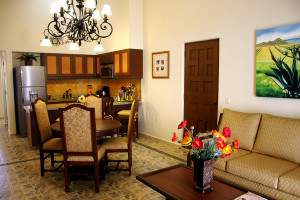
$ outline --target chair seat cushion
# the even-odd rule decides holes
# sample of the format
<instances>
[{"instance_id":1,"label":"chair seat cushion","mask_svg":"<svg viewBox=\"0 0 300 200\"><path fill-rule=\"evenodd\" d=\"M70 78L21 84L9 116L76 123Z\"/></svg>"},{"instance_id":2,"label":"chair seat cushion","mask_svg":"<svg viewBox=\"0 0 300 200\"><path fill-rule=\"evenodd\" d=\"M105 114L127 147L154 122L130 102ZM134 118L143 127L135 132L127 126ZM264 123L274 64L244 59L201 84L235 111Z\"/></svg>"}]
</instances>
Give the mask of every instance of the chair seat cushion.
<instances>
[{"instance_id":1,"label":"chair seat cushion","mask_svg":"<svg viewBox=\"0 0 300 200\"><path fill-rule=\"evenodd\" d=\"M129 116L130 114L130 110L122 110L117 113L117 114L121 116Z\"/></svg>"},{"instance_id":2,"label":"chair seat cushion","mask_svg":"<svg viewBox=\"0 0 300 200\"><path fill-rule=\"evenodd\" d=\"M69 156L67 161L73 161L82 162L80 161L87 162L94 162L94 160L93 156ZM97 146L98 150L98 161L99 161L103 158L105 154L105 150L102 145L101 146Z\"/></svg>"},{"instance_id":3,"label":"chair seat cushion","mask_svg":"<svg viewBox=\"0 0 300 200\"><path fill-rule=\"evenodd\" d=\"M279 177L289 171L296 168L297 164L285 160L279 159L265 155L254 153L253 153L234 159L229 160L227 163L227 172L247 179L254 182L262 184L269 187L277 189Z\"/></svg>"},{"instance_id":4,"label":"chair seat cushion","mask_svg":"<svg viewBox=\"0 0 300 200\"><path fill-rule=\"evenodd\" d=\"M218 158L214 164L214 167L221 170L226 171L226 165L228 160L229 162L229 160L237 158L251 153L251 152L246 150L240 149L238 151L232 152L234 153L230 156L223 158Z\"/></svg>"},{"instance_id":5,"label":"chair seat cushion","mask_svg":"<svg viewBox=\"0 0 300 200\"><path fill-rule=\"evenodd\" d=\"M102 144L105 149L107 150L111 150L128 149L127 140L129 139L126 137L115 137L113 138L109 138L104 140L103 144Z\"/></svg>"},{"instance_id":6,"label":"chair seat cushion","mask_svg":"<svg viewBox=\"0 0 300 200\"><path fill-rule=\"evenodd\" d=\"M63 147L63 143L62 138L52 138L48 140L43 144L43 150L49 150L62 151Z\"/></svg>"},{"instance_id":7,"label":"chair seat cushion","mask_svg":"<svg viewBox=\"0 0 300 200\"><path fill-rule=\"evenodd\" d=\"M281 176L279 179L278 189L283 191L297 196L300 197L300 167L297 167L297 168Z\"/></svg>"}]
</instances>

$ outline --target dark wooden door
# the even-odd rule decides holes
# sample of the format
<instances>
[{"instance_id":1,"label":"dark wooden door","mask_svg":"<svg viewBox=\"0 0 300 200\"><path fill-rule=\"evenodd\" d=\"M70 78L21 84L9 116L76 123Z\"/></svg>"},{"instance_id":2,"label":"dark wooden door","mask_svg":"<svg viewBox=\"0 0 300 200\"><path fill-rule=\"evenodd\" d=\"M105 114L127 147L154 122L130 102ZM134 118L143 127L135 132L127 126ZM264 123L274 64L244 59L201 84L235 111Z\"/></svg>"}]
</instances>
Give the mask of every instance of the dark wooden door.
<instances>
[{"instance_id":1,"label":"dark wooden door","mask_svg":"<svg viewBox=\"0 0 300 200\"><path fill-rule=\"evenodd\" d=\"M185 119L189 120L191 124L195 126L196 130L202 132L213 129L217 129L218 101L219 58L219 39L210 40L197 42L187 43L185 45L185 64L184 109L184 115Z\"/></svg>"}]
</instances>

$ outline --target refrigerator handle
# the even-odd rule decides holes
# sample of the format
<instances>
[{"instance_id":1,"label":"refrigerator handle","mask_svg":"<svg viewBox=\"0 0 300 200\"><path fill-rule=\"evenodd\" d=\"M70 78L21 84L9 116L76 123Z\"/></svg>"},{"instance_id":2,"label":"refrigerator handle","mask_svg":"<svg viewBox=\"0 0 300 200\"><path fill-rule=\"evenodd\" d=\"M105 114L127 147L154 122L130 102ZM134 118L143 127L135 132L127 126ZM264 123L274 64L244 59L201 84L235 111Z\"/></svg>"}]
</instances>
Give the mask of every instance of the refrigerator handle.
<instances>
[{"instance_id":1,"label":"refrigerator handle","mask_svg":"<svg viewBox=\"0 0 300 200\"><path fill-rule=\"evenodd\" d=\"M21 86L21 90L22 98L21 96L22 105L24 105L24 97L23 88Z\"/></svg>"}]
</instances>

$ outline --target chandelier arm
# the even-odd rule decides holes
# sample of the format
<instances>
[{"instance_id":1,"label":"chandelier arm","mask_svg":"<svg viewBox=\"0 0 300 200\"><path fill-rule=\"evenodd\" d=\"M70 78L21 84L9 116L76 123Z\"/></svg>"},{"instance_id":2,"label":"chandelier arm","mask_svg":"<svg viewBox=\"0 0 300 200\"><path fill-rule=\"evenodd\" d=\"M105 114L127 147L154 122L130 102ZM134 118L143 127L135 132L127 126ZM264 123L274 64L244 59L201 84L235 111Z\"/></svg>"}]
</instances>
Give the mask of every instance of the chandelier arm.
<instances>
[{"instance_id":1,"label":"chandelier arm","mask_svg":"<svg viewBox=\"0 0 300 200\"><path fill-rule=\"evenodd\" d=\"M63 36L65 33L62 29L61 31L61 25L64 26L63 21L56 21L56 23L54 27L56 30L57 31L61 34L60 35L59 37Z\"/></svg>"},{"instance_id":2,"label":"chandelier arm","mask_svg":"<svg viewBox=\"0 0 300 200\"><path fill-rule=\"evenodd\" d=\"M113 32L113 28L111 24L107 21L103 21L100 25L101 26L99 26L101 30L106 31L104 30L109 30L109 33L107 35L101 36L100 35L98 36L102 38L106 38L110 36L111 36L112 32Z\"/></svg>"},{"instance_id":3,"label":"chandelier arm","mask_svg":"<svg viewBox=\"0 0 300 200\"><path fill-rule=\"evenodd\" d=\"M49 36L51 40L58 44L62 44L66 43L70 41L77 42L80 46L83 41L89 42L97 40L100 42L102 38L106 38L112 35L113 28L106 15L104 15L102 23L97 23L97 21L91 17L96 8L91 9L84 7L84 0L65 0L68 7L61 8L60 15L55 13L52 22L51 20L44 32L44 37ZM97 6L98 1L95 0Z\"/></svg>"},{"instance_id":4,"label":"chandelier arm","mask_svg":"<svg viewBox=\"0 0 300 200\"><path fill-rule=\"evenodd\" d=\"M76 19L78 18L76 11L75 12L74 0L71 0L71 4L73 8L73 9Z\"/></svg>"},{"instance_id":5,"label":"chandelier arm","mask_svg":"<svg viewBox=\"0 0 300 200\"><path fill-rule=\"evenodd\" d=\"M53 21L50 22L44 32L47 31L49 34L50 35L53 37L58 38L56 37L60 37L63 35L59 35L53 32L50 28L51 24L55 23L57 22L53 20ZM56 27L55 30L57 30Z\"/></svg>"},{"instance_id":6,"label":"chandelier arm","mask_svg":"<svg viewBox=\"0 0 300 200\"><path fill-rule=\"evenodd\" d=\"M97 27L97 25L96 27L93 21L89 21L85 23L87 29L88 37L92 40L90 41L98 40L99 38L99 31ZM90 30L89 28L90 26ZM87 23L89 24L86 24Z\"/></svg>"},{"instance_id":7,"label":"chandelier arm","mask_svg":"<svg viewBox=\"0 0 300 200\"><path fill-rule=\"evenodd\" d=\"M75 17L68 12L65 11L63 12L72 18L75 19Z\"/></svg>"}]
</instances>

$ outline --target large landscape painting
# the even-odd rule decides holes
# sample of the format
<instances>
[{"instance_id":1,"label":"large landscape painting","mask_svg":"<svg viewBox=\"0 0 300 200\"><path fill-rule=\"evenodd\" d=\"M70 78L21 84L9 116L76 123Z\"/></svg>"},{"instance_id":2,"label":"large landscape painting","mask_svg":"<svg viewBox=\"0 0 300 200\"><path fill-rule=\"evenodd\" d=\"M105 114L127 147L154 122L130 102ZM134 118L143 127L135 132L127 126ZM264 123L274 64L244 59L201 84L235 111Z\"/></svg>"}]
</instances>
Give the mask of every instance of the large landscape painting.
<instances>
[{"instance_id":1,"label":"large landscape painting","mask_svg":"<svg viewBox=\"0 0 300 200\"><path fill-rule=\"evenodd\" d=\"M300 50L300 23L294 24L259 30L256 31L256 96L267 97L297 98L300 98L300 78L299 76L300 72L299 68Z\"/></svg>"}]
</instances>

